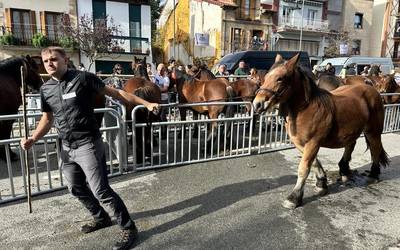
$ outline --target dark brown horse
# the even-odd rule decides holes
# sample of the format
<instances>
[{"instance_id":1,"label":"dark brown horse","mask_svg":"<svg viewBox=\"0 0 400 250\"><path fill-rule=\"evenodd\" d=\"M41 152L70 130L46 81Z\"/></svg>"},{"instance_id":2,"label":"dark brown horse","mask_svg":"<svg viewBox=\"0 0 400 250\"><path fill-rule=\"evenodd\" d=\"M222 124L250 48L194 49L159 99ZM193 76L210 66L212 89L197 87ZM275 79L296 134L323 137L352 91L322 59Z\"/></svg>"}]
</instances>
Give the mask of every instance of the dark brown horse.
<instances>
[{"instance_id":1,"label":"dark brown horse","mask_svg":"<svg viewBox=\"0 0 400 250\"><path fill-rule=\"evenodd\" d=\"M134 72L135 77L130 79L125 82L123 90L129 93L134 94L149 102L157 103L161 103L161 93L160 88L153 83L146 79L149 79L146 68L146 60L138 60L137 61L135 57ZM143 150L145 150L145 155L149 156L151 152L150 153L151 137L151 130L148 126L145 129L145 140L144 142L145 148L142 147L143 143L142 138L142 129L140 128L136 130L136 139L137 155L137 159L140 163L143 160L142 157ZM136 111L136 123L149 123L153 121L160 121L160 115L143 109ZM127 111L127 115L126 119L131 121L131 113L134 107L134 106L128 104L126 107Z\"/></svg>"},{"instance_id":2,"label":"dark brown horse","mask_svg":"<svg viewBox=\"0 0 400 250\"><path fill-rule=\"evenodd\" d=\"M271 109L277 103L282 114L286 116L286 128L292 141L302 154L302 158L298 168L298 178L295 187L283 204L286 208L294 208L302 204L304 185L312 166L317 179L316 185L320 195L327 194L327 179L326 174L316 157L320 147L337 148L346 148L339 163L340 173L343 181L348 181L351 175L349 163L358 137L363 131L371 152L372 164L369 174L369 180L378 180L380 173L380 165L387 166L389 161L387 155L382 146L381 135L383 129L384 111L379 93L371 86L364 84L342 86L331 92L318 88L309 72L298 66L299 54L285 62L279 54L274 65L266 76L264 83L259 90L253 104L258 111Z\"/></svg>"},{"instance_id":3,"label":"dark brown horse","mask_svg":"<svg viewBox=\"0 0 400 250\"><path fill-rule=\"evenodd\" d=\"M387 95L383 96L384 103L387 104L391 104L400 103L400 87L396 82L394 76L395 75L390 74L382 76L376 87L380 93L397 93L397 95Z\"/></svg>"},{"instance_id":4,"label":"dark brown horse","mask_svg":"<svg viewBox=\"0 0 400 250\"><path fill-rule=\"evenodd\" d=\"M255 97L255 94L259 87L259 85L255 81L247 79L240 79L230 83L230 84L235 94L235 98L236 100L240 99L247 102L252 102ZM246 108L248 112L249 112L251 108L251 104L246 104Z\"/></svg>"},{"instance_id":5,"label":"dark brown horse","mask_svg":"<svg viewBox=\"0 0 400 250\"><path fill-rule=\"evenodd\" d=\"M334 75L330 74L321 74L316 81L317 86L328 91L331 91L339 87L340 86L344 85L342 79Z\"/></svg>"},{"instance_id":6,"label":"dark brown horse","mask_svg":"<svg viewBox=\"0 0 400 250\"><path fill-rule=\"evenodd\" d=\"M232 88L227 80L220 78L216 79L214 75L207 68L201 68L198 72L194 74L194 77L190 76L183 72L175 69L174 70L171 78L177 89L180 103L218 102L226 102L232 100L234 93ZM233 110L231 106L225 107L222 105L205 105L203 106L193 106L191 109L199 114L207 114L210 119L216 119L225 109L226 116L229 117L233 115ZM181 117L185 119L186 110L181 111ZM216 122L213 121L210 131L217 126ZM210 132L207 140L210 140L213 135ZM206 80L200 80L195 77L203 79L206 78Z\"/></svg>"},{"instance_id":7,"label":"dark brown horse","mask_svg":"<svg viewBox=\"0 0 400 250\"><path fill-rule=\"evenodd\" d=\"M38 90L42 83L42 79L38 73L38 67L34 60L27 56L25 57L15 57L6 59L0 62L0 115L17 114L22 101L20 89L21 85L21 73L20 69L23 65L24 79L28 87L33 89ZM0 140L9 139L13 122L11 119L6 121L0 121ZM6 160L4 147L0 146L0 159ZM17 155L10 151L12 160L17 160Z\"/></svg>"}]
</instances>

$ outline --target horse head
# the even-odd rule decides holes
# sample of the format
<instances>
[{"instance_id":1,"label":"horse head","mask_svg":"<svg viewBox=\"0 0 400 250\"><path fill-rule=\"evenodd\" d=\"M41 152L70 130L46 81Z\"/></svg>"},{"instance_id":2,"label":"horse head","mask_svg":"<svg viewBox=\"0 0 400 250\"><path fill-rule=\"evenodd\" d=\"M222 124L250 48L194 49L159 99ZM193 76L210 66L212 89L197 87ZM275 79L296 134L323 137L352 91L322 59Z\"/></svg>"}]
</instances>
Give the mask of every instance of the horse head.
<instances>
[{"instance_id":1,"label":"horse head","mask_svg":"<svg viewBox=\"0 0 400 250\"><path fill-rule=\"evenodd\" d=\"M269 72L265 75L264 82L261 86L256 93L256 96L253 102L254 107L257 112L270 109L274 106L280 103L287 101L292 94L293 90L292 82L295 75L295 70L298 64L300 56L298 54L293 57L289 61L285 62L283 58L280 54L277 54L275 61Z\"/></svg>"},{"instance_id":2,"label":"horse head","mask_svg":"<svg viewBox=\"0 0 400 250\"><path fill-rule=\"evenodd\" d=\"M25 81L28 87L29 87L34 90L39 90L40 86L44 83L39 73L39 67L37 63L28 55L27 56L23 58L24 65L25 71Z\"/></svg>"},{"instance_id":3,"label":"horse head","mask_svg":"<svg viewBox=\"0 0 400 250\"><path fill-rule=\"evenodd\" d=\"M381 93L391 93L395 91L397 87L397 84L394 77L394 74L389 74L381 77L380 81L376 83L376 89Z\"/></svg>"},{"instance_id":4,"label":"horse head","mask_svg":"<svg viewBox=\"0 0 400 250\"><path fill-rule=\"evenodd\" d=\"M285 61L279 53L275 58L275 62L268 73L265 77L262 86L257 90L255 99L254 99L253 104L256 111L259 112L270 109L276 105L280 105L280 110L282 113L282 109L287 108L287 104L296 100L305 104L308 104L319 89L313 79L311 71L303 68L299 65L300 54L299 53L287 61ZM283 111L285 115L287 111Z\"/></svg>"},{"instance_id":5,"label":"horse head","mask_svg":"<svg viewBox=\"0 0 400 250\"><path fill-rule=\"evenodd\" d=\"M147 80L150 81L150 79L148 75L147 70L146 57L144 57L144 59L137 58L135 55L134 60L133 66L133 70L135 77L137 77L142 78Z\"/></svg>"},{"instance_id":6,"label":"horse head","mask_svg":"<svg viewBox=\"0 0 400 250\"><path fill-rule=\"evenodd\" d=\"M193 77L199 80L211 80L216 79L215 75L208 69L207 65L203 64L199 66L193 66L191 70Z\"/></svg>"}]
</instances>

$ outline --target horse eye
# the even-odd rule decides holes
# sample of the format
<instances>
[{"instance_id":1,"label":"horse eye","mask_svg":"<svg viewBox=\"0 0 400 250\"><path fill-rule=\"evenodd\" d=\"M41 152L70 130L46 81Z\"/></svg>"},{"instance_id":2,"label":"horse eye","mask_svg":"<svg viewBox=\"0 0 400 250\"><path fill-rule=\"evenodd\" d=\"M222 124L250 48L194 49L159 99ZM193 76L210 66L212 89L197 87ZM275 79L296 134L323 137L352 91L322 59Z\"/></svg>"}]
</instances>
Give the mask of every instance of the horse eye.
<instances>
[{"instance_id":1,"label":"horse eye","mask_svg":"<svg viewBox=\"0 0 400 250\"><path fill-rule=\"evenodd\" d=\"M282 82L283 80L282 76L281 78L280 76L277 80L277 82Z\"/></svg>"}]
</instances>

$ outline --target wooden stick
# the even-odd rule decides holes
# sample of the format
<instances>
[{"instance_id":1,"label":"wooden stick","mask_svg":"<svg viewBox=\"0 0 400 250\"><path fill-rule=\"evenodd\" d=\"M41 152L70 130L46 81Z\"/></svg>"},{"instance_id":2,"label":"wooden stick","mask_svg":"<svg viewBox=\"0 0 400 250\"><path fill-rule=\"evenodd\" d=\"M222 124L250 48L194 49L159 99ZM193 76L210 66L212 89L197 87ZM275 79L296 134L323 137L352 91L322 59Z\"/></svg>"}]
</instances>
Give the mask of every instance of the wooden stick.
<instances>
[{"instance_id":1,"label":"wooden stick","mask_svg":"<svg viewBox=\"0 0 400 250\"><path fill-rule=\"evenodd\" d=\"M26 85L24 79L24 68L22 65L20 69L21 73L21 91L22 99L23 113L24 133L24 137L26 141L28 139L29 131L27 116L26 105ZM31 189L30 168L29 169L28 157L28 151L24 150L24 166L26 170L27 180L28 183L26 189L29 212L30 213L32 213Z\"/></svg>"}]
</instances>

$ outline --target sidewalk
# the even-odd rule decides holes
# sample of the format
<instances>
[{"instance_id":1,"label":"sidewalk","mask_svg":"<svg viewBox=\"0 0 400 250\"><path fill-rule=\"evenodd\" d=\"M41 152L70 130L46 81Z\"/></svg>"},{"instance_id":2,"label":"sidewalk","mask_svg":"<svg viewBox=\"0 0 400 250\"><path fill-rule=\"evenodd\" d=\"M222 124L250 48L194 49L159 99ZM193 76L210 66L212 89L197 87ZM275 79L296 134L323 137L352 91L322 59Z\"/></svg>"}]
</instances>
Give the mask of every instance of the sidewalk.
<instances>
[{"instance_id":1,"label":"sidewalk","mask_svg":"<svg viewBox=\"0 0 400 250\"><path fill-rule=\"evenodd\" d=\"M155 171L141 172L112 179L112 186L117 193L121 195L138 226L140 239L135 249L302 249L389 249L400 249L395 247L400 243L400 142L400 134L385 134L383 138L383 144L392 161L390 167L382 170L382 181L377 184L368 186L363 185L343 186L335 183L338 169L337 165L343 150L320 149L319 159L328 173L330 184L330 194L321 198L314 196L312 177L305 188L304 205L292 211L282 208L281 202L294 186L300 155L295 149L267 154L192 165ZM77 200L65 191L33 198L33 213L29 214L26 202L3 205L0 209L0 249L111 249L119 230L117 225L85 235L79 231L80 226L91 219ZM370 158L369 151L365 152L366 146L362 137L357 144L350 167L361 172L369 168Z\"/></svg>"}]
</instances>

